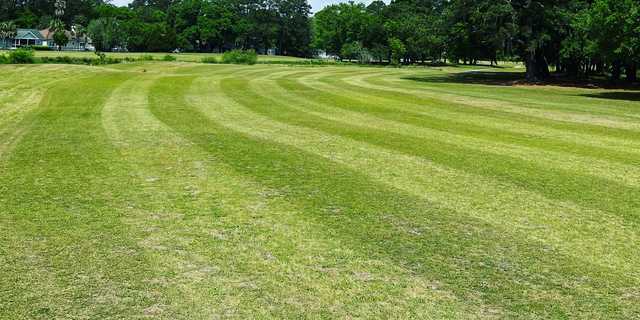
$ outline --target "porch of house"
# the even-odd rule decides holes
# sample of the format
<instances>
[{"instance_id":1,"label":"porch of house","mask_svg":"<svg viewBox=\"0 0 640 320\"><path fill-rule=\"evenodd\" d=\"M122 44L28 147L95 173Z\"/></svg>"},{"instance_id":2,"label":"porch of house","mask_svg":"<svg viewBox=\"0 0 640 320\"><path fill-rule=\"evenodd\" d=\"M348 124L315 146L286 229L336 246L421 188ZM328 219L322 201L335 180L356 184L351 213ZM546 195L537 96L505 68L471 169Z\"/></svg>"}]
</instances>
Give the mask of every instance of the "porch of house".
<instances>
[{"instance_id":1,"label":"porch of house","mask_svg":"<svg viewBox=\"0 0 640 320\"><path fill-rule=\"evenodd\" d=\"M37 46L42 45L42 40L36 39L13 39L13 46L17 48L27 46Z\"/></svg>"}]
</instances>

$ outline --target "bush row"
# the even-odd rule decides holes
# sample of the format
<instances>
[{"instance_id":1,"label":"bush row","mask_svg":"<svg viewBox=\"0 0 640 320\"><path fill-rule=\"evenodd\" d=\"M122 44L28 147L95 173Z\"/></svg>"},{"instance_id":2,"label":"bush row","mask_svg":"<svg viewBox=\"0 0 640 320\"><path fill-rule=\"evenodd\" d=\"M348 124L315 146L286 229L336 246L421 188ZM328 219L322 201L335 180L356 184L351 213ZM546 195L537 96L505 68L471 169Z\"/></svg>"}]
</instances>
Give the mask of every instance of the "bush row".
<instances>
[{"instance_id":1,"label":"bush row","mask_svg":"<svg viewBox=\"0 0 640 320\"><path fill-rule=\"evenodd\" d=\"M304 60L300 59L302 60L296 60L266 61L261 61L257 63L262 64L267 64L288 65L330 65L347 64L339 61L330 60L314 59Z\"/></svg>"},{"instance_id":2,"label":"bush row","mask_svg":"<svg viewBox=\"0 0 640 320\"><path fill-rule=\"evenodd\" d=\"M48 46L44 46L40 45L41 46L36 45L32 46L26 47L32 49L36 51L52 51L52 48Z\"/></svg>"},{"instance_id":3,"label":"bush row","mask_svg":"<svg viewBox=\"0 0 640 320\"><path fill-rule=\"evenodd\" d=\"M251 65L256 64L257 60L257 53L253 50L232 50L224 53L222 57L222 62L230 64L244 64Z\"/></svg>"},{"instance_id":4,"label":"bush row","mask_svg":"<svg viewBox=\"0 0 640 320\"><path fill-rule=\"evenodd\" d=\"M0 55L0 63L9 64L27 64L34 63L35 61L33 50L29 49L17 49L19 50L12 51L7 55Z\"/></svg>"},{"instance_id":5,"label":"bush row","mask_svg":"<svg viewBox=\"0 0 640 320\"><path fill-rule=\"evenodd\" d=\"M105 58L76 57L63 56L57 57L43 57L36 60L36 61L41 63L68 64L73 64L96 65L100 65L115 64L123 62L125 59L105 57Z\"/></svg>"},{"instance_id":6,"label":"bush row","mask_svg":"<svg viewBox=\"0 0 640 320\"><path fill-rule=\"evenodd\" d=\"M35 57L33 48L22 48L10 52L6 55L0 55L0 64L22 64L45 63L70 64L96 65L115 64L124 62L147 61L152 61L156 59L153 55L142 55L138 57L128 57L120 58L108 57L103 53L97 52L95 57L72 57L68 56L46 57ZM210 63L245 64L252 65L258 63L257 55L255 51L251 50L232 50L224 53L219 61L215 56L203 57L201 63ZM285 60L281 61L260 61L261 64L307 65L319 65L336 64L336 62L321 60L300 60L288 61ZM176 57L171 55L166 55L159 60L166 61L177 61Z\"/></svg>"},{"instance_id":7,"label":"bush row","mask_svg":"<svg viewBox=\"0 0 640 320\"><path fill-rule=\"evenodd\" d=\"M104 53L96 52L96 57L72 57L68 56L44 57L35 58L35 57L33 48L21 48L8 53L8 55L2 54L0 56L0 64L29 64L40 63L71 64L94 65L100 65L115 64L125 62L144 61L153 60L153 57L149 55L142 56L137 58L127 57L121 58L107 57ZM168 55L164 57L164 61L174 61L176 58Z\"/></svg>"},{"instance_id":8,"label":"bush row","mask_svg":"<svg viewBox=\"0 0 640 320\"><path fill-rule=\"evenodd\" d=\"M28 64L41 63L45 64L49 63L60 64L72 64L95 65L117 64L127 60L135 61L132 59L126 59L103 57L92 58L90 57L71 57L67 56L49 57L44 57L36 58L31 51L25 50L18 50L10 52L8 55L0 54L0 64Z\"/></svg>"},{"instance_id":9,"label":"bush row","mask_svg":"<svg viewBox=\"0 0 640 320\"><path fill-rule=\"evenodd\" d=\"M104 53L96 52L96 57L73 57L69 56L43 57L35 57L34 52L34 47L27 47L11 51L7 54L0 54L0 64L22 64L45 63L78 64L96 65L103 64L114 64L124 62L147 61L152 61L156 59L151 55L142 55L138 57L122 57L124 58L107 57ZM177 61L176 57L170 55L166 55L160 60L167 61Z\"/></svg>"},{"instance_id":10,"label":"bush row","mask_svg":"<svg viewBox=\"0 0 640 320\"><path fill-rule=\"evenodd\" d=\"M212 56L209 56L202 58L201 62L204 63L210 64L214 64L219 63L218 59L216 57Z\"/></svg>"},{"instance_id":11,"label":"bush row","mask_svg":"<svg viewBox=\"0 0 640 320\"><path fill-rule=\"evenodd\" d=\"M218 60L215 56L210 56L202 58L201 62L213 64L217 63L234 64L243 64L252 65L256 64L258 59L257 54L254 50L234 50L223 53L221 60Z\"/></svg>"}]
</instances>

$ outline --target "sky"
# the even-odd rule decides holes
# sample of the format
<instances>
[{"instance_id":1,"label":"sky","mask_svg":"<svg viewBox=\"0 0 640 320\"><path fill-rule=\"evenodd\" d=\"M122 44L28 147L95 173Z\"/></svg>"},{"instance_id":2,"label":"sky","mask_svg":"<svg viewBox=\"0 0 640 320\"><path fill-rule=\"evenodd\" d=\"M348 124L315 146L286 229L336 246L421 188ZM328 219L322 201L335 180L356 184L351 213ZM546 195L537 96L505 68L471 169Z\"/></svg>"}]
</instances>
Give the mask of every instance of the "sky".
<instances>
[{"instance_id":1,"label":"sky","mask_svg":"<svg viewBox=\"0 0 640 320\"><path fill-rule=\"evenodd\" d=\"M324 7L331 4L334 4L342 2L348 2L348 0L308 0L310 4L312 7L312 12L316 12L320 10ZM116 5L123 6L124 6L128 4L133 0L112 0L112 3ZM369 3L373 0L361 0L359 1L354 1L357 2Z\"/></svg>"}]
</instances>

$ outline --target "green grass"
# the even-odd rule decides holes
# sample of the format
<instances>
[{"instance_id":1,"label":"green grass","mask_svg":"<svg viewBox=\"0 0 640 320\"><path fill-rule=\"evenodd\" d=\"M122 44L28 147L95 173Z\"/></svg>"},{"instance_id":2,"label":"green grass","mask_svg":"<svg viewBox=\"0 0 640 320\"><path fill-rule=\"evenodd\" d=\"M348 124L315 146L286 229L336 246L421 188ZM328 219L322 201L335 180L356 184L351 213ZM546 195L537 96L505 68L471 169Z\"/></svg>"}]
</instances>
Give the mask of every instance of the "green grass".
<instances>
[{"instance_id":1,"label":"green grass","mask_svg":"<svg viewBox=\"0 0 640 320\"><path fill-rule=\"evenodd\" d=\"M143 62L99 67L64 65L0 66L0 240L0 319L103 318L208 318L456 318L557 318L630 319L640 317L640 94L635 91L508 85L495 81L514 77L507 73L487 77L466 77L470 71L513 72L520 68L491 69L483 67L401 68L206 65L190 63Z\"/></svg>"}]
</instances>

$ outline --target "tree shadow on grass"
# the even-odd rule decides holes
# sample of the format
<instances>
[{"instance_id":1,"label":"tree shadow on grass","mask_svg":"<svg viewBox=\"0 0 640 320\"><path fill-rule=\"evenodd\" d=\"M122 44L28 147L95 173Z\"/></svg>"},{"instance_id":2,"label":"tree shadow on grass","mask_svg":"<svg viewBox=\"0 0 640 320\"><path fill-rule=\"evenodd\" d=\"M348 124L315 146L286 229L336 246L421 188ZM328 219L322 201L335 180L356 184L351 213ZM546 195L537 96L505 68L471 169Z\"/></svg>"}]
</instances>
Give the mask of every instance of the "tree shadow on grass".
<instances>
[{"instance_id":1,"label":"tree shadow on grass","mask_svg":"<svg viewBox=\"0 0 640 320\"><path fill-rule=\"evenodd\" d=\"M554 74L544 81L534 82L526 81L524 72L502 72L478 70L440 75L409 76L402 79L428 83L447 83L470 84L488 85L497 86L553 86L588 89L619 89L640 91L640 84L618 83L613 83L604 78L579 79L575 79L560 75ZM632 92L608 92L603 94L598 93L583 95L597 98L640 101L640 93Z\"/></svg>"},{"instance_id":2,"label":"tree shadow on grass","mask_svg":"<svg viewBox=\"0 0 640 320\"><path fill-rule=\"evenodd\" d=\"M640 91L616 91L614 92L602 92L585 94L581 94L580 96L593 98L604 99L618 100L633 101L640 101Z\"/></svg>"},{"instance_id":3,"label":"tree shadow on grass","mask_svg":"<svg viewBox=\"0 0 640 320\"><path fill-rule=\"evenodd\" d=\"M525 80L523 72L504 72L482 71L466 71L468 72L455 73L443 75L413 76L405 77L404 79L421 82L434 83L457 83L474 84L493 85L510 86Z\"/></svg>"}]
</instances>

